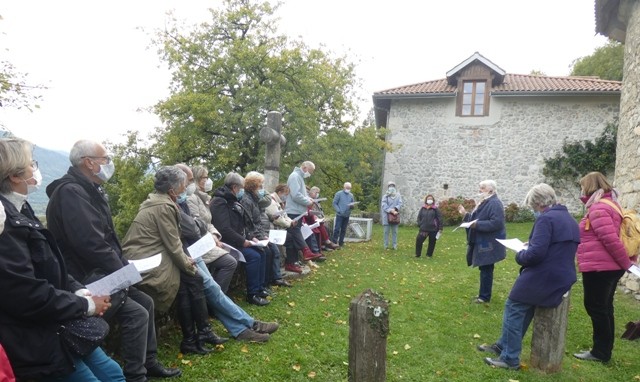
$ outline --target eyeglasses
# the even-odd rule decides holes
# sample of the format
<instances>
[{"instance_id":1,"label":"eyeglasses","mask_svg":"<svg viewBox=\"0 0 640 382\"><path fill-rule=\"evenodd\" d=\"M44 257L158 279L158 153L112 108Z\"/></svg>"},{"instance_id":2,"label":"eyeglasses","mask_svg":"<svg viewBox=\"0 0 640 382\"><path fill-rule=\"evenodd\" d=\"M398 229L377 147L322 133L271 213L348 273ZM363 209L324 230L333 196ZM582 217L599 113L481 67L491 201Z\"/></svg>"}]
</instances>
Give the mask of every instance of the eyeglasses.
<instances>
[{"instance_id":1,"label":"eyeglasses","mask_svg":"<svg viewBox=\"0 0 640 382\"><path fill-rule=\"evenodd\" d=\"M38 169L39 168L38 161L36 160L32 160L31 163L32 170L34 170L34 171Z\"/></svg>"},{"instance_id":2,"label":"eyeglasses","mask_svg":"<svg viewBox=\"0 0 640 382\"><path fill-rule=\"evenodd\" d=\"M102 159L106 161L106 164L110 164L112 160L112 157L110 156L84 156L80 158L82 158L101 159Z\"/></svg>"}]
</instances>

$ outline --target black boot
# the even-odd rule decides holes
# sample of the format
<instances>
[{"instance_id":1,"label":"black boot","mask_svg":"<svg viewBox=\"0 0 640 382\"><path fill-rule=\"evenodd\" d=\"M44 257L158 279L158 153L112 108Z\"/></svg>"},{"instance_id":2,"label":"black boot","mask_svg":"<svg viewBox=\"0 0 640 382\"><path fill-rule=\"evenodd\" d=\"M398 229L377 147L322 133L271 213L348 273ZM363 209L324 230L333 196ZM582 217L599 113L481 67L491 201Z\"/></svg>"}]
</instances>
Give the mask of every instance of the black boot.
<instances>
[{"instance_id":1,"label":"black boot","mask_svg":"<svg viewBox=\"0 0 640 382\"><path fill-rule=\"evenodd\" d=\"M196 333L194 319L191 308L191 305L187 294L178 293L178 299L177 314L183 336L180 346L180 351L184 354L198 354L202 355L207 354L213 350L201 346Z\"/></svg>"},{"instance_id":2,"label":"black boot","mask_svg":"<svg viewBox=\"0 0 640 382\"><path fill-rule=\"evenodd\" d=\"M196 298L192 303L192 313L194 316L194 320L198 330L198 341L203 348L206 343L217 345L222 344L228 341L228 338L218 337L212 330L210 325L206 303L204 298Z\"/></svg>"}]
</instances>

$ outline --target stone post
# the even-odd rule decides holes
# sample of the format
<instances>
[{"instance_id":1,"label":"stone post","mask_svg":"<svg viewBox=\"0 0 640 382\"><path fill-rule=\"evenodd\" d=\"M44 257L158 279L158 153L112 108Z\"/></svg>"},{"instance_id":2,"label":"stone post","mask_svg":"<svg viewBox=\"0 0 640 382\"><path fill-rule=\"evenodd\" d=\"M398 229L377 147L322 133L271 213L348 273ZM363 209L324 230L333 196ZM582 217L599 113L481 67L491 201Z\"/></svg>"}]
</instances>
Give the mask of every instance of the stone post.
<instances>
[{"instance_id":1,"label":"stone post","mask_svg":"<svg viewBox=\"0 0 640 382\"><path fill-rule=\"evenodd\" d=\"M262 141L266 143L265 155L264 186L265 190L270 193L274 191L279 181L279 169L281 152L281 148L286 142L285 137L281 134L282 122L282 116L280 112L270 111L267 116L267 125L261 129L259 134Z\"/></svg>"},{"instance_id":2,"label":"stone post","mask_svg":"<svg viewBox=\"0 0 640 382\"><path fill-rule=\"evenodd\" d=\"M554 308L536 308L534 318L534 323L531 350L531 367L535 368L547 373L553 373L561 370L565 344L565 338L567 329L569 304L570 297L569 292L563 298L561 304Z\"/></svg>"}]
</instances>

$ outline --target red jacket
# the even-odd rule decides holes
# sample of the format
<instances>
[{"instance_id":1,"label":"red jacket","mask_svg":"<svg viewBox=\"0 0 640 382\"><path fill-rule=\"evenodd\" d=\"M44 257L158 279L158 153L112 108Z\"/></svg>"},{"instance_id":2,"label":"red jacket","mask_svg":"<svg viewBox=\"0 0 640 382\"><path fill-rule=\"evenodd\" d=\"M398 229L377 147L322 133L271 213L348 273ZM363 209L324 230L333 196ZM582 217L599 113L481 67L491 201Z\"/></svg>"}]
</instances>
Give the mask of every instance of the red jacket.
<instances>
[{"instance_id":1,"label":"red jacket","mask_svg":"<svg viewBox=\"0 0 640 382\"><path fill-rule=\"evenodd\" d=\"M623 244L619 237L621 218L620 214L607 204L598 202L591 205L579 225L580 229L580 237L581 241L577 250L577 259L579 271L584 272L623 270L627 270L632 264L632 258L630 259L627 254ZM603 194L603 198L610 199L610 193ZM587 218L589 223L587 227Z\"/></svg>"}]
</instances>

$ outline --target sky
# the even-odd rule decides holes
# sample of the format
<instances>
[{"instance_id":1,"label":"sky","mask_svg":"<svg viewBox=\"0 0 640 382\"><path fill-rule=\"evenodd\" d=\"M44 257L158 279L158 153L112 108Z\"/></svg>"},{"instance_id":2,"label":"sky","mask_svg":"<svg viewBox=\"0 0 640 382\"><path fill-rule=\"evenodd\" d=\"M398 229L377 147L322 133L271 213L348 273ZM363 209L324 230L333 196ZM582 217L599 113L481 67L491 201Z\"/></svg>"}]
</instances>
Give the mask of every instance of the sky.
<instances>
[{"instance_id":1,"label":"sky","mask_svg":"<svg viewBox=\"0 0 640 382\"><path fill-rule=\"evenodd\" d=\"M32 111L0 108L0 123L15 134L45 148L66 151L79 139L121 142L127 130L139 130L144 137L162 123L147 109L169 95L170 74L151 45L151 34L168 22L167 12L172 11L177 18L191 25L210 20L208 9L222 6L221 0L113 0L109 1L63 0L3 0L0 4L0 59L9 61L21 72L28 74L28 82L46 86L39 108ZM377 0L285 0L276 14L279 18L279 32L335 55L346 55L356 66L356 73L362 84L357 93L364 100L358 104L365 114L372 106L371 97L375 91L444 78L447 72L477 51L510 74L528 74L534 69L551 76L567 76L575 59L592 54L596 48L606 43L605 37L595 34L594 0L540 0L533 2L506 0L397 0L392 2Z\"/></svg>"}]
</instances>

